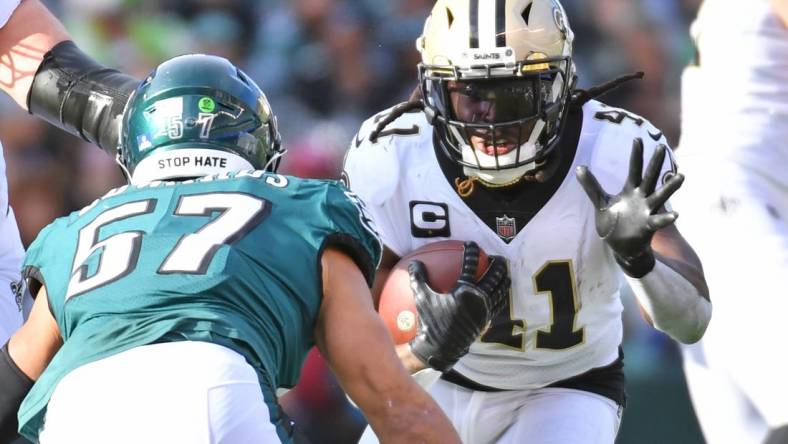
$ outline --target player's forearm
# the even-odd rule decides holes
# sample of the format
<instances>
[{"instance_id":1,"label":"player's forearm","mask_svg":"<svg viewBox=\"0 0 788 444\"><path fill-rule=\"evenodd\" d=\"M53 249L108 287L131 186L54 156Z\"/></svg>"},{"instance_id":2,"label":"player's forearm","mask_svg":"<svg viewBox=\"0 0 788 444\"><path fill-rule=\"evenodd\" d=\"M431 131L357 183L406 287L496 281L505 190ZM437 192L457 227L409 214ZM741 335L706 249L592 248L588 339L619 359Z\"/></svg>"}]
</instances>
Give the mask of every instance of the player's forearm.
<instances>
[{"instance_id":1,"label":"player's forearm","mask_svg":"<svg viewBox=\"0 0 788 444\"><path fill-rule=\"evenodd\" d=\"M354 350L353 357L344 352L344 358L339 358L337 354L323 344L324 353L345 391L362 411L373 430L382 443L460 443L459 439L451 424L435 402L402 368L397 361L397 357L392 351L385 327L379 326L362 329L365 338L354 346L351 341L341 341Z\"/></svg>"},{"instance_id":2,"label":"player's forearm","mask_svg":"<svg viewBox=\"0 0 788 444\"><path fill-rule=\"evenodd\" d=\"M47 9L39 0L23 0L0 31L0 88L8 94L22 107L27 109L27 98L34 76L46 53L58 43L68 39L68 34L61 24Z\"/></svg>"},{"instance_id":3,"label":"player's forearm","mask_svg":"<svg viewBox=\"0 0 788 444\"><path fill-rule=\"evenodd\" d=\"M657 259L654 267L649 273L638 279L627 276L627 280L641 307L651 320L655 328L664 332L676 340L683 343L695 343L702 337L711 318L712 307L707 294L683 274L688 274L686 264L680 265L674 261L657 255ZM682 273L677 270L685 268Z\"/></svg>"},{"instance_id":4,"label":"player's forearm","mask_svg":"<svg viewBox=\"0 0 788 444\"><path fill-rule=\"evenodd\" d=\"M412 443L416 442L425 443L460 443L457 433L442 411L427 394L412 382L409 388L401 388L394 396L386 398L387 404L375 409L368 408L365 412L365 416L381 443Z\"/></svg>"},{"instance_id":5,"label":"player's forearm","mask_svg":"<svg viewBox=\"0 0 788 444\"><path fill-rule=\"evenodd\" d=\"M85 54L72 41L63 41L53 47L44 57L36 73L29 91L28 104L29 111L58 127L85 140L96 144L113 156L117 153L121 115L130 96L139 83L136 79L113 69L106 68Z\"/></svg>"}]
</instances>

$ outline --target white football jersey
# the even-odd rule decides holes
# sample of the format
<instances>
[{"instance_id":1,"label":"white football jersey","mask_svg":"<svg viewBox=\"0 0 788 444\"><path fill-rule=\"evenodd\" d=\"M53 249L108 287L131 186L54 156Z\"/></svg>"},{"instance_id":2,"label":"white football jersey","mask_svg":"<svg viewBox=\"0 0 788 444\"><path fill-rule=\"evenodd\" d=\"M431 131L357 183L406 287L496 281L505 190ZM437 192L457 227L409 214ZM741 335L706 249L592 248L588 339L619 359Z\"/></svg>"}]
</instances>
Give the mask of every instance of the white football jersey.
<instances>
[{"instance_id":1,"label":"white football jersey","mask_svg":"<svg viewBox=\"0 0 788 444\"><path fill-rule=\"evenodd\" d=\"M20 273L24 252L14 214L8 203L8 189L5 172L5 164L2 153L2 146L0 143L0 343L5 343L13 332L21 326L22 320L22 304L20 288L17 284L21 278Z\"/></svg>"},{"instance_id":2,"label":"white football jersey","mask_svg":"<svg viewBox=\"0 0 788 444\"><path fill-rule=\"evenodd\" d=\"M21 310L21 301L17 300L19 295L17 283L20 278L20 269L24 252L14 214L8 203L8 189L5 164L2 147L0 143L0 343L4 343L8 338L21 324L22 319ZM0 29L4 26L20 2L19 0L0 0Z\"/></svg>"},{"instance_id":3,"label":"white football jersey","mask_svg":"<svg viewBox=\"0 0 788 444\"><path fill-rule=\"evenodd\" d=\"M784 170L788 162L788 29L774 13L768 0L754 0L734 5L728 0L705 0L691 30L699 55L699 66L689 66L683 74L682 97L682 137L678 153L683 167L697 166L691 170L715 172L714 166L709 163L719 160L732 161L765 175L784 187L788 186L788 177Z\"/></svg>"},{"instance_id":4,"label":"white football jersey","mask_svg":"<svg viewBox=\"0 0 788 444\"><path fill-rule=\"evenodd\" d=\"M24 253L15 219L8 201L8 189L5 162L3 156L2 144L0 144L0 284L5 286L4 282L19 280L21 261ZM0 28L4 27L21 0L1 0L0 5Z\"/></svg>"},{"instance_id":5,"label":"white football jersey","mask_svg":"<svg viewBox=\"0 0 788 444\"><path fill-rule=\"evenodd\" d=\"M364 122L346 157L345 172L350 188L365 201L385 245L400 257L426 244L446 239L475 240L487 254L502 255L508 259L512 284L509 308L454 367L456 371L477 383L501 389L525 389L542 387L609 364L617 359L622 337L622 304L619 298L620 269L608 248L596 233L593 206L574 176L575 166L587 165L607 192L617 195L626 180L633 138L642 137L645 147L645 165L651 157L657 144L666 142L661 132L639 116L592 101L583 107L582 131L573 164L557 191L538 212L508 243L503 239L512 230L510 217L502 212L497 219L497 230L487 225L468 207L440 168L433 145L433 131L423 113L407 113L392 123L375 143L369 142L367 135L388 110ZM667 155L662 175L674 170L672 157Z\"/></svg>"},{"instance_id":6,"label":"white football jersey","mask_svg":"<svg viewBox=\"0 0 788 444\"><path fill-rule=\"evenodd\" d=\"M4 26L20 2L20 0L2 0L0 3L0 29Z\"/></svg>"}]
</instances>

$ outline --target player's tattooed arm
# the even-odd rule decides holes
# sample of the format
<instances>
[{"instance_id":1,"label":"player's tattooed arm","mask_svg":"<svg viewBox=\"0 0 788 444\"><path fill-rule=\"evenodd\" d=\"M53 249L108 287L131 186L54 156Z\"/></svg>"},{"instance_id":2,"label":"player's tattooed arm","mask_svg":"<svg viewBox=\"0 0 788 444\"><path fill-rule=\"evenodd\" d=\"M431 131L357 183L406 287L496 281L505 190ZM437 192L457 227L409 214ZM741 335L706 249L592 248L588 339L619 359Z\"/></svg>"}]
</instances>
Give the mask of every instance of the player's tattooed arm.
<instances>
[{"instance_id":1,"label":"player's tattooed arm","mask_svg":"<svg viewBox=\"0 0 788 444\"><path fill-rule=\"evenodd\" d=\"M665 205L670 196L678 190L685 178L680 174L671 175L658 190L657 183L668 147L659 144L643 175L643 143L641 139L634 139L628 177L621 192L615 196L607 194L586 166L579 166L575 174L594 206L597 232L610 248L625 274L647 318L655 327L681 342L691 343L701 339L711 317L711 306L700 262L697 256L673 225L679 214L665 211Z\"/></svg>"},{"instance_id":2,"label":"player's tattooed arm","mask_svg":"<svg viewBox=\"0 0 788 444\"><path fill-rule=\"evenodd\" d=\"M52 358L62 345L62 341L59 329L49 309L46 287L42 287L38 294L29 318L25 323L12 337L0 353L0 442L8 442L16 435L17 425L17 411L27 393L46 367Z\"/></svg>"},{"instance_id":3,"label":"player's tattooed arm","mask_svg":"<svg viewBox=\"0 0 788 444\"><path fill-rule=\"evenodd\" d=\"M22 107L58 127L85 140L96 144L114 157L116 153L120 116L127 100L140 81L132 77L101 65L78 49L61 23L39 0L26 0L21 2L4 27L0 29L0 88L7 93Z\"/></svg>"},{"instance_id":4,"label":"player's tattooed arm","mask_svg":"<svg viewBox=\"0 0 788 444\"><path fill-rule=\"evenodd\" d=\"M18 105L26 109L27 96L35 74L45 55L51 48L60 42L68 40L69 36L63 26L47 9L39 0L26 0L21 2L13 12L8 21L0 30L0 88L15 100Z\"/></svg>"}]
</instances>

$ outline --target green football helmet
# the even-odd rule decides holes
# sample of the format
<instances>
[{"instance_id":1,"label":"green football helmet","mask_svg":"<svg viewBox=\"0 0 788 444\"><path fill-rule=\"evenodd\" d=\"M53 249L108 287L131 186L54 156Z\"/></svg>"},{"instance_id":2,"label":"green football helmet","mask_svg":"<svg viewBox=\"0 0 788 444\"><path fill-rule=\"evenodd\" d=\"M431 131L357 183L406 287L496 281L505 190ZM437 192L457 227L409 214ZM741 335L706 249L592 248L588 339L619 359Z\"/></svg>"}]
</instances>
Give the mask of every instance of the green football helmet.
<instances>
[{"instance_id":1,"label":"green football helmet","mask_svg":"<svg viewBox=\"0 0 788 444\"><path fill-rule=\"evenodd\" d=\"M131 183L144 183L156 180L197 177L226 172L250 169L276 171L283 151L275 117L264 93L248 76L226 59L212 55L192 54L173 58L159 65L139 86L132 95L124 111L118 159Z\"/></svg>"}]
</instances>

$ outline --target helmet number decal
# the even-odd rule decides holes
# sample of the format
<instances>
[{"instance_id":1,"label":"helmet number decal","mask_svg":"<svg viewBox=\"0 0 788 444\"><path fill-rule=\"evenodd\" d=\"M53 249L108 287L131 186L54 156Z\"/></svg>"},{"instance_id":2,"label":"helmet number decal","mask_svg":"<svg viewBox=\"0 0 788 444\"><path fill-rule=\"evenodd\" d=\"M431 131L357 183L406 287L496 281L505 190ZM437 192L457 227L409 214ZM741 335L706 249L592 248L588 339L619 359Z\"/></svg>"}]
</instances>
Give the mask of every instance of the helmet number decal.
<instances>
[{"instance_id":1,"label":"helmet number decal","mask_svg":"<svg viewBox=\"0 0 788 444\"><path fill-rule=\"evenodd\" d=\"M184 129L182 116L180 114L176 115L171 115L164 119L164 124L154 137L166 136L173 140L181 139L184 135L183 130Z\"/></svg>"},{"instance_id":2,"label":"helmet number decal","mask_svg":"<svg viewBox=\"0 0 788 444\"><path fill-rule=\"evenodd\" d=\"M216 115L215 113L201 112L198 117L196 124L201 125L199 137L202 139L209 139L211 130Z\"/></svg>"},{"instance_id":3,"label":"helmet number decal","mask_svg":"<svg viewBox=\"0 0 788 444\"><path fill-rule=\"evenodd\" d=\"M170 140L177 140L184 137L184 121L181 114L167 116L164 120L164 124L155 137L167 136ZM199 139L209 139L216 113L209 113L199 113L197 119L187 119L186 125L190 127L199 126Z\"/></svg>"}]
</instances>

